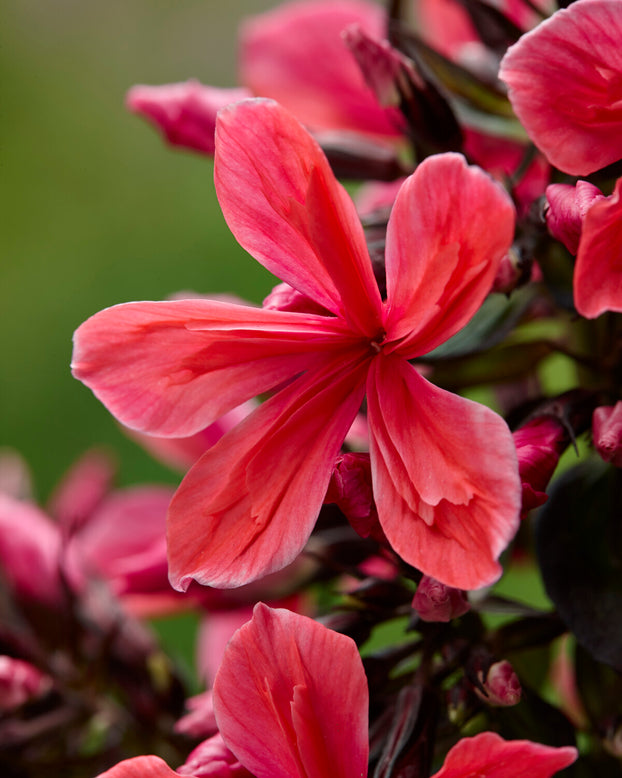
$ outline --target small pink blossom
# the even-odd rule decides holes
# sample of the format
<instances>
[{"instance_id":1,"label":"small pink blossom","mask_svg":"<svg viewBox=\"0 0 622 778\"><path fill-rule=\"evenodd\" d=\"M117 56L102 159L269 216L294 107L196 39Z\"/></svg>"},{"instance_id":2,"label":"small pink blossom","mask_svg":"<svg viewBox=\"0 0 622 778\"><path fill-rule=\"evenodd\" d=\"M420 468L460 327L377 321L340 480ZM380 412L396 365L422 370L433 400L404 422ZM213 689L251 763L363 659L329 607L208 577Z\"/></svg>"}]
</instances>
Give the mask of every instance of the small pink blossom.
<instances>
[{"instance_id":1,"label":"small pink blossom","mask_svg":"<svg viewBox=\"0 0 622 778\"><path fill-rule=\"evenodd\" d=\"M412 606L422 620L428 622L448 622L463 615L469 611L471 606L464 591L448 586L433 578L424 575L418 585L413 599Z\"/></svg>"},{"instance_id":2,"label":"small pink blossom","mask_svg":"<svg viewBox=\"0 0 622 778\"><path fill-rule=\"evenodd\" d=\"M594 444L599 454L605 462L609 462L617 467L622 467L622 401L618 401L615 406L602 406L595 409L593 416L592 428Z\"/></svg>"},{"instance_id":3,"label":"small pink blossom","mask_svg":"<svg viewBox=\"0 0 622 778\"><path fill-rule=\"evenodd\" d=\"M125 425L169 437L190 435L245 399L278 387L282 388L209 450L188 473L170 505L168 524L169 566L173 585L185 589L193 578L209 586L236 587L284 567L297 556L308 539L325 496L335 460L366 393L374 496L382 529L394 549L410 564L456 588L477 588L497 578L501 570L497 558L517 529L519 488L514 442L503 420L487 408L451 394L427 382L409 362L439 345L466 324L485 298L513 236L514 212L506 194L479 169L467 166L461 155L445 154L427 158L401 188L389 219L386 250L387 300L382 301L354 204L337 182L319 146L291 115L270 100L241 102L219 113L215 168L216 189L226 220L241 244L269 270L326 309L330 315L277 311L203 300L126 304L105 310L85 323L76 333L73 370Z\"/></svg>"},{"instance_id":4,"label":"small pink blossom","mask_svg":"<svg viewBox=\"0 0 622 778\"><path fill-rule=\"evenodd\" d=\"M509 48L502 61L499 76L508 85L509 97L515 111L530 137L551 163L562 171L575 175L586 175L622 158L620 136L622 125L622 54L619 43L622 36L622 18L618 0L579 0L566 8L559 10Z\"/></svg>"},{"instance_id":5,"label":"small pink blossom","mask_svg":"<svg viewBox=\"0 0 622 778\"><path fill-rule=\"evenodd\" d=\"M572 747L555 748L524 740L506 741L494 732L483 732L478 735L460 740L448 753L442 768L432 778L474 778L479 775L483 778L549 778L557 772L573 763L578 758L577 750Z\"/></svg>"}]
</instances>

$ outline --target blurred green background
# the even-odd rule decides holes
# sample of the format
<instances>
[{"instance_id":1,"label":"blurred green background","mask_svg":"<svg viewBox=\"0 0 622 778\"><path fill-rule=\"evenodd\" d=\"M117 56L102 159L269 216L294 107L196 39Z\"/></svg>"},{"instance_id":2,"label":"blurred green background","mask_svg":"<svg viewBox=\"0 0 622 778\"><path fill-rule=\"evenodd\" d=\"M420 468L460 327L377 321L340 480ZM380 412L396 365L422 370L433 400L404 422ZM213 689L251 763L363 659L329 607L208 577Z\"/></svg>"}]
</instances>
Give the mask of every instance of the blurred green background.
<instances>
[{"instance_id":1,"label":"blurred green background","mask_svg":"<svg viewBox=\"0 0 622 778\"><path fill-rule=\"evenodd\" d=\"M124 93L135 83L158 84L194 78L222 87L235 85L236 29L241 18L274 5L266 0L240 0L227 4L201 0L4 0L0 47L4 83L2 134L3 247L0 274L0 302L2 311L0 381L1 407L0 444L18 450L31 465L38 497L44 499L68 465L92 445L107 445L118 455L121 485L150 480L177 482L179 477L161 467L119 431L111 417L87 389L70 377L71 332L87 317L106 306L132 300L161 299L181 289L205 293L231 291L259 302L271 287L270 275L237 246L222 219L214 193L211 160L165 147L156 131L124 108Z\"/></svg>"}]
</instances>

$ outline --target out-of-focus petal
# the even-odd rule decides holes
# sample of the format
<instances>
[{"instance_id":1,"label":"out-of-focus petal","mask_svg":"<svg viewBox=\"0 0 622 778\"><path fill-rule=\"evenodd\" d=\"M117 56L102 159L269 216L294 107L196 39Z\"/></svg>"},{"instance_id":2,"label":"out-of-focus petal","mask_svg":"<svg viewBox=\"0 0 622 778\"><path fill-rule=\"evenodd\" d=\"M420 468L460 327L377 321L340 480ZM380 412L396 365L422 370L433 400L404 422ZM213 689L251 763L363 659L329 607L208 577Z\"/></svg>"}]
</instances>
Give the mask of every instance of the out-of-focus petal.
<instances>
[{"instance_id":1,"label":"out-of-focus petal","mask_svg":"<svg viewBox=\"0 0 622 778\"><path fill-rule=\"evenodd\" d=\"M139 756L124 760L98 776L96 778L178 778L179 774L169 767L160 757L154 756Z\"/></svg>"},{"instance_id":2,"label":"out-of-focus petal","mask_svg":"<svg viewBox=\"0 0 622 778\"><path fill-rule=\"evenodd\" d=\"M622 401L618 401L615 406L601 406L594 409L592 427L594 444L596 449L604 461L610 462L617 467L622 467Z\"/></svg>"},{"instance_id":3,"label":"out-of-focus petal","mask_svg":"<svg viewBox=\"0 0 622 778\"><path fill-rule=\"evenodd\" d=\"M222 89L203 85L196 80L192 79L186 82L153 86L137 85L130 89L126 98L126 105L132 111L143 116L159 129L170 144L193 150L208 155L214 155L214 136L217 111L224 106L251 96L250 91L242 88L230 89Z\"/></svg>"},{"instance_id":4,"label":"out-of-focus petal","mask_svg":"<svg viewBox=\"0 0 622 778\"><path fill-rule=\"evenodd\" d=\"M622 155L620 136L622 129L622 19L618 0L580 0L560 10L522 38L508 50L501 63L500 78L507 83L513 108L533 141L553 165L565 172L575 175L586 175L620 159Z\"/></svg>"},{"instance_id":5,"label":"out-of-focus petal","mask_svg":"<svg viewBox=\"0 0 622 778\"><path fill-rule=\"evenodd\" d=\"M257 407L257 401L250 400L229 411L217 420L202 430L191 436L180 438L164 438L137 432L123 428L127 434L149 452L153 457L172 468L186 472L199 458L202 454L212 446L228 431L238 424Z\"/></svg>"},{"instance_id":6,"label":"out-of-focus petal","mask_svg":"<svg viewBox=\"0 0 622 778\"><path fill-rule=\"evenodd\" d=\"M70 535L86 522L111 489L116 471L116 467L110 455L102 450L94 449L85 453L69 470L55 489L48 503L48 511L59 523L66 534Z\"/></svg>"},{"instance_id":7,"label":"out-of-focus petal","mask_svg":"<svg viewBox=\"0 0 622 778\"><path fill-rule=\"evenodd\" d=\"M181 437L194 434L252 396L271 389L313 365L324 349L333 349L342 342L343 324L336 318L272 311L217 301L195 300L129 303L103 310L83 323L74 334L73 374L90 388L102 403L126 426L164 436Z\"/></svg>"},{"instance_id":8,"label":"out-of-focus petal","mask_svg":"<svg viewBox=\"0 0 622 778\"><path fill-rule=\"evenodd\" d=\"M41 511L34 505L17 500L7 495L0 494L0 577L8 582L18 597L42 603L52 607L62 607L65 602L65 594L60 573L61 538L59 528Z\"/></svg>"},{"instance_id":9,"label":"out-of-focus petal","mask_svg":"<svg viewBox=\"0 0 622 778\"><path fill-rule=\"evenodd\" d=\"M361 332L372 335L380 325L380 295L373 273L362 228L352 201L335 177L320 147L295 118L278 104L269 100L248 100L225 109L219 113L216 136L215 181L218 198L228 225L239 243L271 272L330 311L340 316Z\"/></svg>"},{"instance_id":10,"label":"out-of-focus petal","mask_svg":"<svg viewBox=\"0 0 622 778\"><path fill-rule=\"evenodd\" d=\"M364 352L358 356L344 350L341 355L335 355L323 369L306 374L273 396L204 455L185 477L170 506L168 524L169 564L170 579L175 588L185 589L192 578L203 584L224 588L237 587L282 568L298 555L309 537L327 489L336 456L363 398L367 356Z\"/></svg>"},{"instance_id":11,"label":"out-of-focus petal","mask_svg":"<svg viewBox=\"0 0 622 778\"><path fill-rule=\"evenodd\" d=\"M406 181L399 192L388 223L386 250L387 298L386 328L388 341L397 341L384 349L397 350L409 358L426 353L458 331L475 313L489 292L501 261L511 245L514 232L514 209L508 195L481 169L468 166L460 154L446 153L426 158Z\"/></svg>"},{"instance_id":12,"label":"out-of-focus petal","mask_svg":"<svg viewBox=\"0 0 622 778\"><path fill-rule=\"evenodd\" d=\"M390 543L402 558L425 573L452 587L469 590L492 583L502 573L497 559L518 529L521 491L513 439L504 421L488 408L439 389L423 379L409 363L397 357L379 357L373 362L368 381L368 402L374 491L380 522Z\"/></svg>"},{"instance_id":13,"label":"out-of-focus petal","mask_svg":"<svg viewBox=\"0 0 622 778\"><path fill-rule=\"evenodd\" d=\"M617 181L614 193L609 197L594 202L585 215L576 263L573 282L575 306L580 314L588 318L595 318L606 311L622 312L622 177ZM622 137L622 123L619 130ZM587 0L592 3L598 0Z\"/></svg>"},{"instance_id":14,"label":"out-of-focus petal","mask_svg":"<svg viewBox=\"0 0 622 778\"><path fill-rule=\"evenodd\" d=\"M255 607L253 619L239 630L229 644L215 682L214 702L218 726L225 742L256 778L351 778L366 775L368 755L367 713L368 703L367 681L356 645L350 638L332 631L311 619L281 609L273 610L260 603Z\"/></svg>"},{"instance_id":15,"label":"out-of-focus petal","mask_svg":"<svg viewBox=\"0 0 622 778\"><path fill-rule=\"evenodd\" d=\"M393 124L394 115L381 108L368 88L354 59L341 38L342 30L356 22L369 36L384 37L387 19L385 11L374 3L354 0L313 0L287 3L271 11L248 20L242 28L240 39L240 79L257 95L271 97L283 105L312 130L342 130L387 137L392 140L400 137L399 125Z\"/></svg>"},{"instance_id":16,"label":"out-of-focus petal","mask_svg":"<svg viewBox=\"0 0 622 778\"><path fill-rule=\"evenodd\" d=\"M461 739L448 753L443 766L432 778L470 778L477 775L489 778L549 778L557 772L573 763L578 755L574 747L564 747L556 748L525 740L504 741L497 733L484 732L474 737Z\"/></svg>"},{"instance_id":17,"label":"out-of-focus petal","mask_svg":"<svg viewBox=\"0 0 622 778\"><path fill-rule=\"evenodd\" d=\"M184 764L178 768L178 774L195 778L253 778L252 774L242 766L234 755L225 744L220 733L216 734L199 744L190 754Z\"/></svg>"}]
</instances>

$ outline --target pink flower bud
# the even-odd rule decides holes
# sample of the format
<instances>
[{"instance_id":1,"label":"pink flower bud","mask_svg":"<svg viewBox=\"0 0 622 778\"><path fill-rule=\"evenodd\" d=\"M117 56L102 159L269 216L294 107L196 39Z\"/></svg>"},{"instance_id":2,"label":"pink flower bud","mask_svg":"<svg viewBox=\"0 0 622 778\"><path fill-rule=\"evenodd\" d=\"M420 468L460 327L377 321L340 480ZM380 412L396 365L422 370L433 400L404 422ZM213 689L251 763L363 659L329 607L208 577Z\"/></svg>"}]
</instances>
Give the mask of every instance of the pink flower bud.
<instances>
[{"instance_id":1,"label":"pink flower bud","mask_svg":"<svg viewBox=\"0 0 622 778\"><path fill-rule=\"evenodd\" d=\"M39 697L51 688L52 682L51 678L41 672L35 667L27 662L3 655L0 658L0 711L10 711L20 706L29 700Z\"/></svg>"},{"instance_id":2,"label":"pink flower bud","mask_svg":"<svg viewBox=\"0 0 622 778\"><path fill-rule=\"evenodd\" d=\"M506 660L502 660L491 665L486 675L480 671L479 678L485 691L475 688L476 692L480 698L490 705L507 707L515 705L520 701L522 693L520 682L510 663Z\"/></svg>"},{"instance_id":3,"label":"pink flower bud","mask_svg":"<svg viewBox=\"0 0 622 778\"><path fill-rule=\"evenodd\" d=\"M464 591L448 586L429 576L424 575L417 587L412 605L422 620L428 622L447 622L464 614L470 610L470 605Z\"/></svg>"},{"instance_id":4,"label":"pink flower bud","mask_svg":"<svg viewBox=\"0 0 622 778\"><path fill-rule=\"evenodd\" d=\"M490 291L509 295L520 283L523 280L524 272L520 265L520 257L516 251L512 249L503 256Z\"/></svg>"},{"instance_id":5,"label":"pink flower bud","mask_svg":"<svg viewBox=\"0 0 622 778\"><path fill-rule=\"evenodd\" d=\"M126 100L126 105L130 110L143 116L160 129L170 144L194 150L207 155L214 154L214 136L217 111L224 106L250 96L250 92L245 89L221 89L205 86L194 79L181 83L152 86L138 85L129 90Z\"/></svg>"},{"instance_id":6,"label":"pink flower bud","mask_svg":"<svg viewBox=\"0 0 622 778\"><path fill-rule=\"evenodd\" d=\"M359 535L364 538L371 537L381 542L385 541L384 533L380 525L373 498L371 480L371 467L369 455L364 453L347 453L336 460L334 470L324 502L336 504Z\"/></svg>"},{"instance_id":7,"label":"pink flower bud","mask_svg":"<svg viewBox=\"0 0 622 778\"><path fill-rule=\"evenodd\" d=\"M519 469L522 485L522 510L521 517L525 517L528 511L543 504L548 499L545 490L554 472L560 457L568 442L568 433L560 421L552 416L542 416L533 419L517 430L513 434L518 457Z\"/></svg>"},{"instance_id":8,"label":"pink flower bud","mask_svg":"<svg viewBox=\"0 0 622 778\"><path fill-rule=\"evenodd\" d=\"M412 90L409 83L414 83L422 90L425 86L415 70L411 61L393 47L385 40L379 40L366 33L359 24L354 24L345 29L342 33L343 40L355 57L367 84L374 93L379 104L384 107L399 107L403 94L409 94Z\"/></svg>"},{"instance_id":9,"label":"pink flower bud","mask_svg":"<svg viewBox=\"0 0 622 778\"><path fill-rule=\"evenodd\" d=\"M579 180L575 187L565 184L554 184L547 187L546 192L547 206L545 214L548 230L553 237L562 242L573 256L577 254L583 223L584 217L594 202L604 198L599 189L587 181Z\"/></svg>"},{"instance_id":10,"label":"pink flower bud","mask_svg":"<svg viewBox=\"0 0 622 778\"><path fill-rule=\"evenodd\" d=\"M604 461L609 462L617 467L622 467L622 400L614 406L602 406L595 409L592 422L593 439L596 449Z\"/></svg>"}]
</instances>

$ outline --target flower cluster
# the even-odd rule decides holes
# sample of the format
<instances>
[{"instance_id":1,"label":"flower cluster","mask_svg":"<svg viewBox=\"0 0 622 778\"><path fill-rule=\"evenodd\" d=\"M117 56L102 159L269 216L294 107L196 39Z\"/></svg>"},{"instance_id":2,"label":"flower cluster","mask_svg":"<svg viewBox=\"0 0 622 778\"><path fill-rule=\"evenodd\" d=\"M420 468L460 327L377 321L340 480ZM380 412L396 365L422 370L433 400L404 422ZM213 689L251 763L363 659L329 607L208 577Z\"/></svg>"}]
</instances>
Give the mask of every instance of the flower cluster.
<instances>
[{"instance_id":1,"label":"flower cluster","mask_svg":"<svg viewBox=\"0 0 622 778\"><path fill-rule=\"evenodd\" d=\"M363 0L297 0L244 23L240 39L240 87L220 89L196 82L131 88L127 106L156 125L170 143L213 158L215 188L224 218L239 246L280 280L259 307L233 298L193 296L120 304L92 315L75 333L72 371L149 451L187 471L175 493L150 489L110 496L105 466L85 463L52 504L58 524L8 494L0 504L0 520L9 530L0 545L10 595L35 632L42 612L67 611L80 648L77 658L59 637L54 645L66 664L41 663L38 652L21 652L17 628L7 630L2 709L34 719L33 701L55 694L55 710L72 712L68 677L95 646L105 656L107 644L124 672L153 648L123 654L128 624L166 608L191 608L202 614L199 664L209 689L188 701L185 717L169 697L149 696L151 676L135 682L161 737L145 757L144 739L115 751L105 737L97 769L108 778L203 776L273 778L429 778L507 778L620 774L622 654L619 524L622 489L622 143L622 5L619 1L417 0L381 5ZM552 609L503 596L494 587L504 571L523 566L541 575ZM562 636L570 634L574 653L562 683L552 663ZM107 622L92 593L101 586L124 617ZM361 182L353 199L338 179ZM564 377L549 379L555 363Z\"/></svg>"}]
</instances>

